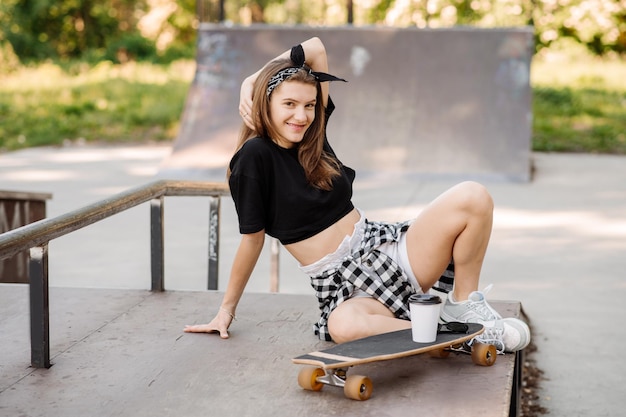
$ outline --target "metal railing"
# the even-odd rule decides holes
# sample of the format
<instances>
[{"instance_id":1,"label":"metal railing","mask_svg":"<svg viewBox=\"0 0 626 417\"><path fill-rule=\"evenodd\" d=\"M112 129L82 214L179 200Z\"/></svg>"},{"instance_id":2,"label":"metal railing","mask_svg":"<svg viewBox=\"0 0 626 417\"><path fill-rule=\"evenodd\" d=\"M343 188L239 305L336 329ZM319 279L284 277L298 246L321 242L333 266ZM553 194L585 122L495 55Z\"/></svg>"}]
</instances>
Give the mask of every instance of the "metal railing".
<instances>
[{"instance_id":1,"label":"metal railing","mask_svg":"<svg viewBox=\"0 0 626 417\"><path fill-rule=\"evenodd\" d=\"M226 183L187 181L160 180L122 192L111 197L60 216L41 220L4 233L0 235L0 259L8 258L29 248L30 312L31 342L31 366L38 368L50 368L49 313L48 242L82 228L144 203L150 201L151 247L151 291L164 291L164 197L169 196L205 196L210 198L209 211L209 246L208 289L217 289L218 271L220 208L220 197L230 194Z\"/></svg>"}]
</instances>

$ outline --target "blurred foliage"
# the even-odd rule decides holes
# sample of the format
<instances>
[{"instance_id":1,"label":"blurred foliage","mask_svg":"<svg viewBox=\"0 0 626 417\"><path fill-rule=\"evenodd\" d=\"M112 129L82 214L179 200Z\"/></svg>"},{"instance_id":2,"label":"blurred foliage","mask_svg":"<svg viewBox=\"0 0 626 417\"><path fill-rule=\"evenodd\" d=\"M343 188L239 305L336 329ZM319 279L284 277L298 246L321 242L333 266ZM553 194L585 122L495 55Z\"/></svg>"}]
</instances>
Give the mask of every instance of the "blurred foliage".
<instances>
[{"instance_id":1,"label":"blurred foliage","mask_svg":"<svg viewBox=\"0 0 626 417\"><path fill-rule=\"evenodd\" d=\"M586 152L626 154L626 115L624 109L626 101L626 92L613 91L591 88L559 88L547 87L535 87L534 92L533 112L535 116L533 126L533 149L537 151L553 151Z\"/></svg>"},{"instance_id":2,"label":"blurred foliage","mask_svg":"<svg viewBox=\"0 0 626 417\"><path fill-rule=\"evenodd\" d=\"M598 55L626 54L626 0L352 0L224 0L224 17L227 22L243 25L262 22L272 24L344 25L351 15L355 26L375 24L399 27L434 28L467 25L490 28L531 25L535 28L537 49L559 47L563 41L574 41ZM94 62L106 59L118 62L135 59L162 62L183 57L194 57L195 35L199 21L216 22L219 18L220 0L1 0L0 5L0 56L3 60L7 42L22 62L37 60L82 58ZM346 7L352 3L352 14Z\"/></svg>"},{"instance_id":3,"label":"blurred foliage","mask_svg":"<svg viewBox=\"0 0 626 417\"><path fill-rule=\"evenodd\" d=\"M187 91L195 70L195 62L191 60L179 60L167 65L135 62L116 64L106 61L93 65L80 61L66 62L62 65L47 63L19 68L10 74L0 75L0 151L44 145L56 145L76 141L108 141L112 142L158 140L173 140L177 134ZM532 149L536 151L587 152L626 154L626 66L623 60L594 58L588 55L560 58L556 55L547 55L534 59L531 68L531 82L533 93Z\"/></svg>"},{"instance_id":4,"label":"blurred foliage","mask_svg":"<svg viewBox=\"0 0 626 417\"><path fill-rule=\"evenodd\" d=\"M175 136L187 89L192 77L196 32L200 22L220 21L220 0L52 0L0 0L0 150L63 142L67 140L116 140L171 139ZM484 28L534 25L538 53L533 61L533 149L540 151L572 151L626 153L626 30L626 0L352 0L228 0L223 2L225 23L245 25L262 22L270 24L345 25L351 15L354 26L379 25L398 27L438 28L465 24ZM596 55L604 58L600 62L594 61ZM188 62L182 72L180 62Z\"/></svg>"},{"instance_id":5,"label":"blurred foliage","mask_svg":"<svg viewBox=\"0 0 626 417\"><path fill-rule=\"evenodd\" d=\"M194 46L197 21L195 10L195 0L1 0L0 5L0 46L10 44L15 54L24 63L49 59L59 60L81 58L94 63L105 59L120 62L131 60L148 60L157 62L165 59L190 58L194 56Z\"/></svg>"},{"instance_id":6,"label":"blurred foliage","mask_svg":"<svg viewBox=\"0 0 626 417\"><path fill-rule=\"evenodd\" d=\"M589 152L626 154L626 76L626 62L618 59L602 59L584 54L579 54L558 60L556 54L544 54L544 58L537 58L533 61L531 69L531 83L533 87L533 149L537 151L548 151Z\"/></svg>"},{"instance_id":7,"label":"blurred foliage","mask_svg":"<svg viewBox=\"0 0 626 417\"><path fill-rule=\"evenodd\" d=\"M131 62L124 64L115 64L105 61L93 66L82 64L78 62L63 68L56 64L46 63L31 67L24 67L2 78L0 84L0 150L7 150L46 145L59 145L67 141L109 141L113 142L130 141L149 141L172 140L176 135L188 88L195 69L195 63L191 60L180 60L167 65Z\"/></svg>"}]
</instances>

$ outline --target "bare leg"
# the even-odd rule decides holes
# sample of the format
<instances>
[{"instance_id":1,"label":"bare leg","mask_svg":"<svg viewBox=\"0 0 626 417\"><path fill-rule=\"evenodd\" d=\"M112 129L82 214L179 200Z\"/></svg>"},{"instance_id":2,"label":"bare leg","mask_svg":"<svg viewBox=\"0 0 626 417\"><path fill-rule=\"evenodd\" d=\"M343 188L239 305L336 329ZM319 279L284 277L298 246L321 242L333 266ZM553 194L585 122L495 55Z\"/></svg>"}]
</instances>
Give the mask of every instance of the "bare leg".
<instances>
[{"instance_id":1,"label":"bare leg","mask_svg":"<svg viewBox=\"0 0 626 417\"><path fill-rule=\"evenodd\" d=\"M407 250L412 269L423 290L428 290L438 279L452 256L455 264L455 277L453 295L456 302L467 300L471 292L477 290L481 269L492 229L493 209L493 200L484 187L474 182L465 182L447 191L430 204L417 218L407 233ZM499 319L497 314L481 296L467 303L446 304L442 313L455 320L460 316L464 322L478 322L486 325L485 340L489 343L496 343L498 351L507 352L517 351L527 346L530 341L530 330L523 321L513 318ZM482 306L482 312L472 309L471 305Z\"/></svg>"},{"instance_id":2,"label":"bare leg","mask_svg":"<svg viewBox=\"0 0 626 417\"><path fill-rule=\"evenodd\" d=\"M455 277L454 298L458 301L465 300L471 292L476 290L492 227L493 202L490 195L482 185L472 182L464 182L450 189L433 201L414 221L407 232L407 249L411 266L424 292L430 289L439 278L453 256L455 264ZM329 316L328 325L331 336L335 342L340 343L381 333L410 328L410 321L397 319L385 305L372 298L350 298L338 306Z\"/></svg>"},{"instance_id":3,"label":"bare leg","mask_svg":"<svg viewBox=\"0 0 626 417\"><path fill-rule=\"evenodd\" d=\"M493 201L486 189L480 184L473 182L464 182L446 191L425 208L411 225L407 233L407 249L411 266L423 290L427 291L436 283L452 257L454 258L455 270L454 298L458 301L465 300L471 292L477 290L481 269L492 229L493 211Z\"/></svg>"},{"instance_id":4,"label":"bare leg","mask_svg":"<svg viewBox=\"0 0 626 417\"><path fill-rule=\"evenodd\" d=\"M410 328L411 324L410 321L395 318L394 314L382 303L372 298L365 297L347 299L335 309L329 317L328 326L331 336L336 343L340 343L377 334Z\"/></svg>"}]
</instances>

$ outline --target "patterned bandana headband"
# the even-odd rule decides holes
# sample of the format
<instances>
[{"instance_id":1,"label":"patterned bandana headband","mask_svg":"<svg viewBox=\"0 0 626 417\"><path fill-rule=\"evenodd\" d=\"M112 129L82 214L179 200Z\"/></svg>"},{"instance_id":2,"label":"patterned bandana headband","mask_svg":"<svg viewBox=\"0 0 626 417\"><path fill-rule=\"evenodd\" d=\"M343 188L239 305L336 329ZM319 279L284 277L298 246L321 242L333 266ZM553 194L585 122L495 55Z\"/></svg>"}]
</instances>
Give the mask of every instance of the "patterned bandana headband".
<instances>
[{"instance_id":1,"label":"patterned bandana headband","mask_svg":"<svg viewBox=\"0 0 626 417\"><path fill-rule=\"evenodd\" d=\"M292 48L290 57L295 66L286 68L280 71L273 76L268 83L268 86L266 92L267 96L269 97L273 90L283 82L288 79L299 71L302 70L308 71L309 74L315 77L318 82L335 81L340 81L347 82L346 80L323 72L318 72L312 71L309 67L305 65L305 56L304 51L301 45L297 45Z\"/></svg>"}]
</instances>

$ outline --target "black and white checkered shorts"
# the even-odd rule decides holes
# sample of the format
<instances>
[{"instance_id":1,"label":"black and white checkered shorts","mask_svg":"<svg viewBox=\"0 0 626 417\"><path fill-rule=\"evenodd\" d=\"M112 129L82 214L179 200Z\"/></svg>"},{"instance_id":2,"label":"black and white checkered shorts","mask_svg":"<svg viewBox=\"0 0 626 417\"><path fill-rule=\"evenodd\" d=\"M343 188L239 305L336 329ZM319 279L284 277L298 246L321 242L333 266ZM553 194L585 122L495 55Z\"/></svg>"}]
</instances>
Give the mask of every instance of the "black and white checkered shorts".
<instances>
[{"instance_id":1,"label":"black and white checkered shorts","mask_svg":"<svg viewBox=\"0 0 626 417\"><path fill-rule=\"evenodd\" d=\"M409 319L408 302L408 297L416 292L403 270L394 259L376 249L383 244L398 241L403 233L407 231L410 225L410 221L394 223L366 221L364 234L359 250L345 257L340 264L317 275L311 277L311 284L315 291L321 313L320 320L315 324L314 332L323 340L332 340L327 325L330 314L336 307L346 300L352 297L355 291L359 290L383 303L397 317L403 319ZM447 292L452 289L454 274L452 262L447 271L434 288L440 291Z\"/></svg>"}]
</instances>

